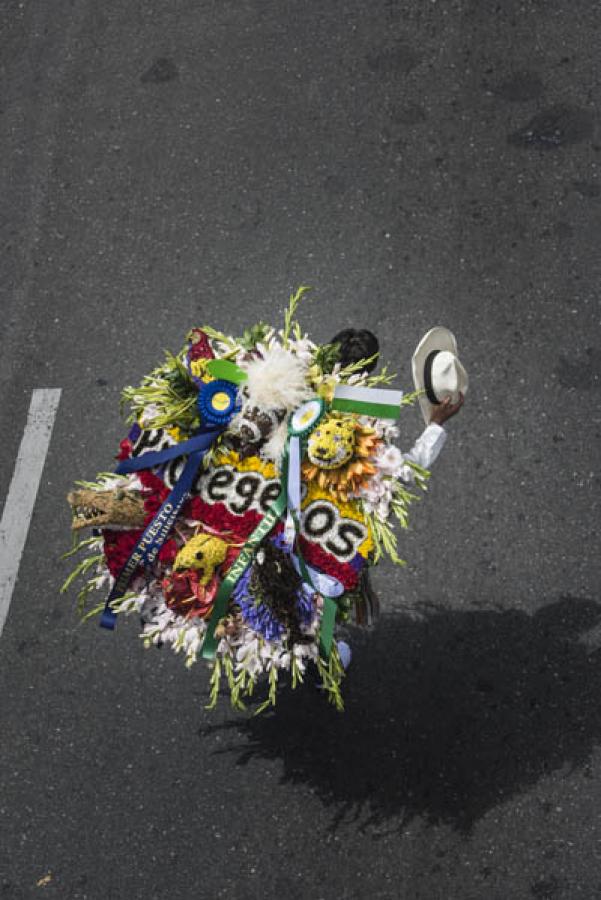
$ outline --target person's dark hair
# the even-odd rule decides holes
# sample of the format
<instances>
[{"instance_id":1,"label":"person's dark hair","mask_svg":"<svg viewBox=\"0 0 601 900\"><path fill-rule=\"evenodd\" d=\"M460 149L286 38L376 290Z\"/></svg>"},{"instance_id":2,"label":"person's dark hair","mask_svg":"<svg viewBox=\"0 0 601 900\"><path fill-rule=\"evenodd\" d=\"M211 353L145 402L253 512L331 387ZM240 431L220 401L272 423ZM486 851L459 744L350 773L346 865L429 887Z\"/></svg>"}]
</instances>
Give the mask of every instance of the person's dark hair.
<instances>
[{"instance_id":1,"label":"person's dark hair","mask_svg":"<svg viewBox=\"0 0 601 900\"><path fill-rule=\"evenodd\" d=\"M349 328L339 332L330 340L329 344L339 344L340 348L339 361L343 367L372 357L379 352L379 343L377 337L370 331L365 329L361 330ZM377 358L365 366L365 371L370 372L377 366Z\"/></svg>"}]
</instances>

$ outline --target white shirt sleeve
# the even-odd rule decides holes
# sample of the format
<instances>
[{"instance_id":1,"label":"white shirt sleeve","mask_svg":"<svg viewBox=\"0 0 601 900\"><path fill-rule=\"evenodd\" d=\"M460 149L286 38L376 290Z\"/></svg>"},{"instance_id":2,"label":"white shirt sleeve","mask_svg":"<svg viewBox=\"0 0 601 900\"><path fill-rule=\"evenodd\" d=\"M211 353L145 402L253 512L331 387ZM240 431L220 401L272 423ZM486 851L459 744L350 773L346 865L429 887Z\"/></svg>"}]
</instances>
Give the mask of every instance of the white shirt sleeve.
<instances>
[{"instance_id":1,"label":"white shirt sleeve","mask_svg":"<svg viewBox=\"0 0 601 900\"><path fill-rule=\"evenodd\" d=\"M424 468L429 469L439 455L447 439L447 433L444 428L436 423L430 423L418 438L409 452L403 454L404 458L412 461ZM406 482L413 483L415 479L414 473L410 466L405 466L401 476L402 480Z\"/></svg>"}]
</instances>

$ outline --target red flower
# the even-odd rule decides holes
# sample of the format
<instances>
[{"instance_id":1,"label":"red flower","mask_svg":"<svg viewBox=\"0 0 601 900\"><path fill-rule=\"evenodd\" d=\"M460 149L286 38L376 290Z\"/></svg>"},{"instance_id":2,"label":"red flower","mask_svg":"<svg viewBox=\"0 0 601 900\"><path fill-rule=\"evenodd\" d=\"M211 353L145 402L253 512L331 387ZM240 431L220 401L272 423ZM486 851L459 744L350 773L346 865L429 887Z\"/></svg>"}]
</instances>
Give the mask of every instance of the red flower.
<instances>
[{"instance_id":1,"label":"red flower","mask_svg":"<svg viewBox=\"0 0 601 900\"><path fill-rule=\"evenodd\" d=\"M171 538L166 541L159 552L158 559L162 562L168 564L172 564L174 561L179 549L175 539Z\"/></svg>"},{"instance_id":2,"label":"red flower","mask_svg":"<svg viewBox=\"0 0 601 900\"><path fill-rule=\"evenodd\" d=\"M141 482L146 491L144 497L144 506L146 514L144 525L149 525L168 496L170 492L169 490L161 479L148 470L143 470L138 473Z\"/></svg>"},{"instance_id":3,"label":"red flower","mask_svg":"<svg viewBox=\"0 0 601 900\"><path fill-rule=\"evenodd\" d=\"M244 541L258 525L262 518L262 514L251 510L241 515L232 514L223 503L207 504L199 497L193 497L185 506L182 512L183 517L200 522L211 530L233 542Z\"/></svg>"},{"instance_id":4,"label":"red flower","mask_svg":"<svg viewBox=\"0 0 601 900\"><path fill-rule=\"evenodd\" d=\"M339 561L332 555L323 550L320 546L312 542L301 536L299 540L301 552L305 561L319 571L337 578L344 586L347 591L357 586L360 572L356 570L350 563L344 563Z\"/></svg>"},{"instance_id":5,"label":"red flower","mask_svg":"<svg viewBox=\"0 0 601 900\"><path fill-rule=\"evenodd\" d=\"M199 583L199 573L194 570L188 570L181 572L175 572L163 579L162 586L166 604L169 608L188 618L198 617L203 618L207 617L212 610L214 598L220 583L218 578L215 574L209 584L205 586Z\"/></svg>"},{"instance_id":6,"label":"red flower","mask_svg":"<svg viewBox=\"0 0 601 900\"><path fill-rule=\"evenodd\" d=\"M131 457L133 449L133 444L131 440L126 438L121 441L119 445L120 449L118 454L116 457L117 460L123 460L128 459Z\"/></svg>"},{"instance_id":7,"label":"red flower","mask_svg":"<svg viewBox=\"0 0 601 900\"><path fill-rule=\"evenodd\" d=\"M143 529L126 531L121 531L106 529L103 531L104 545L104 552L107 566L112 576L117 578L143 533ZM168 539L159 551L158 560L164 564L173 564L179 549L175 539ZM137 570L136 574L144 572L141 565Z\"/></svg>"},{"instance_id":8,"label":"red flower","mask_svg":"<svg viewBox=\"0 0 601 900\"><path fill-rule=\"evenodd\" d=\"M150 491L157 492L168 490L162 479L156 475L149 469L144 469L138 472L138 476L144 488Z\"/></svg>"},{"instance_id":9,"label":"red flower","mask_svg":"<svg viewBox=\"0 0 601 900\"><path fill-rule=\"evenodd\" d=\"M132 552L144 530L116 531L118 530L103 529L104 546L104 550L107 566L112 576L117 578L122 569ZM140 566L138 572L143 571Z\"/></svg>"},{"instance_id":10,"label":"red flower","mask_svg":"<svg viewBox=\"0 0 601 900\"><path fill-rule=\"evenodd\" d=\"M242 547L229 546L227 550L226 556L222 566L223 571L227 573L240 554L242 549Z\"/></svg>"},{"instance_id":11,"label":"red flower","mask_svg":"<svg viewBox=\"0 0 601 900\"><path fill-rule=\"evenodd\" d=\"M208 336L199 328L193 328L189 336L190 346L188 356L190 361L201 359L214 359L214 354L210 345Z\"/></svg>"}]
</instances>

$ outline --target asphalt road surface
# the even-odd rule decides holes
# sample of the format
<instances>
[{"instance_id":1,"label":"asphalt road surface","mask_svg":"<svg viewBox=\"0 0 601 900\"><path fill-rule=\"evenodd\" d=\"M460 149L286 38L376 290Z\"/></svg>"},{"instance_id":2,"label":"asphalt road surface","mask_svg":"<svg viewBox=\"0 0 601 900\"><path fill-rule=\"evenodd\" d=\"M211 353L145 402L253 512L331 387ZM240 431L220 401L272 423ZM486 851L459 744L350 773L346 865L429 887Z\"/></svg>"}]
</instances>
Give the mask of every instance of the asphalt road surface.
<instances>
[{"instance_id":1,"label":"asphalt road surface","mask_svg":"<svg viewBox=\"0 0 601 900\"><path fill-rule=\"evenodd\" d=\"M198 900L397 898L401 900L588 900L601 897L601 573L599 542L601 136L598 123L601 5L593 0L297 0L3 1L0 37L1 216L0 498L7 494L34 389L62 389L60 403L0 649L0 900ZM206 712L207 673L202 663L189 672L171 651L144 651L132 620L111 633L77 622L72 600L57 593L69 567L58 559L70 542L66 495L74 480L110 468L124 429L117 407L121 386L135 382L162 358L163 348L179 349L189 326L206 322L236 334L258 319L278 321L291 290L303 282L313 287L301 320L318 341L347 325L374 328L403 388L411 388L410 357L419 337L435 323L452 327L471 380L465 408L448 426L450 437L401 548L408 568L381 567L375 577L385 612L375 631L353 635L354 658L345 687L347 713L336 715L313 687L281 698L277 711L256 719L231 711L225 696L215 712ZM404 447L420 432L419 412L404 412Z\"/></svg>"}]
</instances>

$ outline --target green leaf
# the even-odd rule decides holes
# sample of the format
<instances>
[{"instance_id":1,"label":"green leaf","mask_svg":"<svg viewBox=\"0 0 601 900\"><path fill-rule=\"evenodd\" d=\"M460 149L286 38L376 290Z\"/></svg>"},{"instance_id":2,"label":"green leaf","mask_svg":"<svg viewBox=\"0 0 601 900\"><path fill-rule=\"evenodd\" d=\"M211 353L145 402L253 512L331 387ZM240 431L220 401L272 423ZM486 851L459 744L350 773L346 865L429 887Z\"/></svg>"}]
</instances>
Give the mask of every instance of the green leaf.
<instances>
[{"instance_id":1,"label":"green leaf","mask_svg":"<svg viewBox=\"0 0 601 900\"><path fill-rule=\"evenodd\" d=\"M104 560L104 553L90 557L88 557L78 564L78 565L67 578L60 589L60 593L65 593L77 578L87 573L91 567Z\"/></svg>"},{"instance_id":2,"label":"green leaf","mask_svg":"<svg viewBox=\"0 0 601 900\"><path fill-rule=\"evenodd\" d=\"M368 366L379 358L379 352L377 352L371 356L349 364L341 369L339 374L342 379L347 379L352 375L365 370L367 366ZM390 380L396 376L387 376L383 373L375 376L369 376L372 382L380 381L384 378L389 378Z\"/></svg>"},{"instance_id":3,"label":"green leaf","mask_svg":"<svg viewBox=\"0 0 601 900\"><path fill-rule=\"evenodd\" d=\"M340 357L340 343L320 345L316 351L313 358L313 364L319 367L323 375L330 374Z\"/></svg>"},{"instance_id":4,"label":"green leaf","mask_svg":"<svg viewBox=\"0 0 601 900\"><path fill-rule=\"evenodd\" d=\"M87 621L91 618L99 614L104 610L105 606L105 601L103 601L94 607L86 613L82 615L80 619L80 623L82 624Z\"/></svg>"},{"instance_id":5,"label":"green leaf","mask_svg":"<svg viewBox=\"0 0 601 900\"><path fill-rule=\"evenodd\" d=\"M332 647L329 659L327 665L320 656L316 663L319 674L322 680L322 685L327 694L328 701L334 705L336 709L340 712L344 711L344 703L341 692L340 686L345 674L336 645L334 644Z\"/></svg>"},{"instance_id":6,"label":"green leaf","mask_svg":"<svg viewBox=\"0 0 601 900\"><path fill-rule=\"evenodd\" d=\"M239 342L243 348L250 351L255 348L258 343L262 343L271 330L271 326L263 322L259 322L250 328L245 330Z\"/></svg>"},{"instance_id":7,"label":"green leaf","mask_svg":"<svg viewBox=\"0 0 601 900\"><path fill-rule=\"evenodd\" d=\"M212 668L212 672L209 683L210 685L210 698L208 703L205 708L208 709L214 709L218 703L222 667L220 658L216 657Z\"/></svg>"},{"instance_id":8,"label":"green leaf","mask_svg":"<svg viewBox=\"0 0 601 900\"><path fill-rule=\"evenodd\" d=\"M88 546L93 543L98 542L99 538L95 536L83 540L75 543L73 547L68 551L59 557L60 560L64 560L70 558L86 546ZM76 542L76 536L74 532L73 538Z\"/></svg>"},{"instance_id":9,"label":"green leaf","mask_svg":"<svg viewBox=\"0 0 601 900\"><path fill-rule=\"evenodd\" d=\"M254 712L254 715L259 715L272 705L273 708L276 704L277 698L278 670L273 664L269 672L269 691L267 699L261 704L257 708Z\"/></svg>"},{"instance_id":10,"label":"green leaf","mask_svg":"<svg viewBox=\"0 0 601 900\"><path fill-rule=\"evenodd\" d=\"M289 342L290 333L295 323L294 317L298 306L304 294L311 290L311 288L307 286L300 286L295 293L290 296L288 308L285 312L285 322L283 332L283 345L287 350Z\"/></svg>"},{"instance_id":11,"label":"green leaf","mask_svg":"<svg viewBox=\"0 0 601 900\"><path fill-rule=\"evenodd\" d=\"M229 353L224 356L220 354L221 358L227 358L228 355L235 355L242 347L234 338L219 331L210 326L203 325L202 330L207 334L210 339L217 341L225 346L229 349Z\"/></svg>"}]
</instances>

